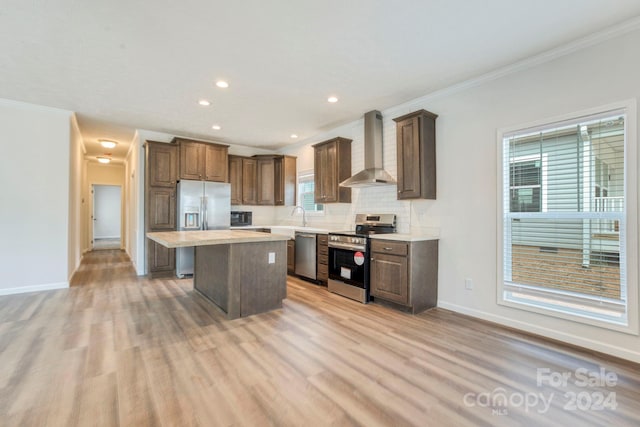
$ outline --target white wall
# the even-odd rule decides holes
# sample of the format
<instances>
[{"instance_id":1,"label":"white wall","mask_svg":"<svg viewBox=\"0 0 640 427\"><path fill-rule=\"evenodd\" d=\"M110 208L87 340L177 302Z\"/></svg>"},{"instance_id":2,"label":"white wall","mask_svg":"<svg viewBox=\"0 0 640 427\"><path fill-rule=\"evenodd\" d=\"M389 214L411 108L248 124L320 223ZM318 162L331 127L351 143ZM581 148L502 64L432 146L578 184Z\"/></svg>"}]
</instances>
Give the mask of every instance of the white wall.
<instances>
[{"instance_id":1,"label":"white wall","mask_svg":"<svg viewBox=\"0 0 640 427\"><path fill-rule=\"evenodd\" d=\"M131 143L130 148L125 160L124 188L125 206L125 227L124 238L125 249L131 260L138 275L145 275L144 224L144 160L142 144L139 133L137 130Z\"/></svg>"},{"instance_id":2,"label":"white wall","mask_svg":"<svg viewBox=\"0 0 640 427\"><path fill-rule=\"evenodd\" d=\"M440 231L439 281L439 306L640 362L640 337L502 306L496 304L497 268L497 130L584 110L640 96L640 57L637 53L640 45L640 31L634 31L531 67L520 67L515 71L454 88L382 111L384 119L384 166L395 177L395 126L392 118L424 108L437 114L437 200L402 202L395 200L395 187L353 190L353 202L348 214L372 210L397 213L400 231L413 230ZM314 140L311 144L338 135L354 139L352 150L353 172L362 169L362 125L360 120ZM299 168L310 168L310 146L305 144L283 150L300 158ZM331 207L323 221L328 223L340 221ZM473 278L474 289L470 291L464 289L464 278ZM289 221L288 212L279 209L278 221ZM344 208L338 208L339 214L344 215ZM631 274L637 279L637 270ZM638 323L637 315L632 321Z\"/></svg>"},{"instance_id":3,"label":"white wall","mask_svg":"<svg viewBox=\"0 0 640 427\"><path fill-rule=\"evenodd\" d=\"M69 196L71 112L0 99L0 141L2 145L2 155L0 159L0 180L3 184L0 206L0 234L2 241L0 257L0 294L67 287L71 266L69 259L69 215L70 205Z\"/></svg>"},{"instance_id":4,"label":"white wall","mask_svg":"<svg viewBox=\"0 0 640 427\"><path fill-rule=\"evenodd\" d=\"M72 114L70 122L70 153L69 176L69 228L68 251L68 279L69 281L81 263L83 235L82 206L84 202L82 187L85 165L83 158L85 151L82 137L77 122L75 114Z\"/></svg>"}]
</instances>

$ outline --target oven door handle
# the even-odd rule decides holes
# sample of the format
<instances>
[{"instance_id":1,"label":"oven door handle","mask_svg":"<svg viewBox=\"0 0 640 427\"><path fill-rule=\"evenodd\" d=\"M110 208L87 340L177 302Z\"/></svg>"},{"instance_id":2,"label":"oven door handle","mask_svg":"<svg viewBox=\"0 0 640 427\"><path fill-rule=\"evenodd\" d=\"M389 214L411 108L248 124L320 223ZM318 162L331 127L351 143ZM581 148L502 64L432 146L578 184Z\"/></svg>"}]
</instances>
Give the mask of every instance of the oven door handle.
<instances>
[{"instance_id":1,"label":"oven door handle","mask_svg":"<svg viewBox=\"0 0 640 427\"><path fill-rule=\"evenodd\" d=\"M343 249L355 251L359 251L366 252L366 247L364 246L356 246L347 244L333 243L333 242L328 244L328 247L331 248Z\"/></svg>"}]
</instances>

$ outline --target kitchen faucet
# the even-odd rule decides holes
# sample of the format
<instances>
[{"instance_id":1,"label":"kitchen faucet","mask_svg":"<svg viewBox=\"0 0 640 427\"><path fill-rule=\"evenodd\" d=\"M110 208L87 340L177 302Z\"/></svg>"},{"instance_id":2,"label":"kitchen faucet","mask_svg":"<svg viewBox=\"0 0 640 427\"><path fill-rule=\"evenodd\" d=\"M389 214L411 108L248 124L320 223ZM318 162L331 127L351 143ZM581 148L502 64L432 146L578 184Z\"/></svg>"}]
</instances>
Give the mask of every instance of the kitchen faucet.
<instances>
[{"instance_id":1,"label":"kitchen faucet","mask_svg":"<svg viewBox=\"0 0 640 427\"><path fill-rule=\"evenodd\" d=\"M298 205L294 207L291 213L292 216L298 209L302 210L302 226L305 227L306 227L307 223L306 218L306 212L304 208L302 206Z\"/></svg>"}]
</instances>

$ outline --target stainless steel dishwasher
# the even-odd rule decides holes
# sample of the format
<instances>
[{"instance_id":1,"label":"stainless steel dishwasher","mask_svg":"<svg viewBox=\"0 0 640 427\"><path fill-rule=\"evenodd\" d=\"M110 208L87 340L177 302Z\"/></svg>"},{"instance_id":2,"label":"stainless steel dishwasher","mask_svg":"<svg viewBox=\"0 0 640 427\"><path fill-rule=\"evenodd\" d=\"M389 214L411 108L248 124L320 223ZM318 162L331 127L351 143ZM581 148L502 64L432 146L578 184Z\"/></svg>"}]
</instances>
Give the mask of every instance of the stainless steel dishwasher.
<instances>
[{"instance_id":1,"label":"stainless steel dishwasher","mask_svg":"<svg viewBox=\"0 0 640 427\"><path fill-rule=\"evenodd\" d=\"M316 269L317 262L316 251L316 234L301 232L295 232L295 274L314 280L317 278Z\"/></svg>"}]
</instances>

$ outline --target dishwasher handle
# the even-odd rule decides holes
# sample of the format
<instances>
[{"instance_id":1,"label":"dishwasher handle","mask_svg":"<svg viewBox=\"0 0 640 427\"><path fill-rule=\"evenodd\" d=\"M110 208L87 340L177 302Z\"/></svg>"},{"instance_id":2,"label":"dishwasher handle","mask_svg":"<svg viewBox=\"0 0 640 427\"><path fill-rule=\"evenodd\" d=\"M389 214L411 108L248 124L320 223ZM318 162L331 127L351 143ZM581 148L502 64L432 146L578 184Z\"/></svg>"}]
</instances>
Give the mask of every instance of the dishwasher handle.
<instances>
[{"instance_id":1,"label":"dishwasher handle","mask_svg":"<svg viewBox=\"0 0 640 427\"><path fill-rule=\"evenodd\" d=\"M315 239L316 237L316 235L314 234L308 234L300 233L296 233L295 236L296 238L300 237L305 238L311 238Z\"/></svg>"}]
</instances>

